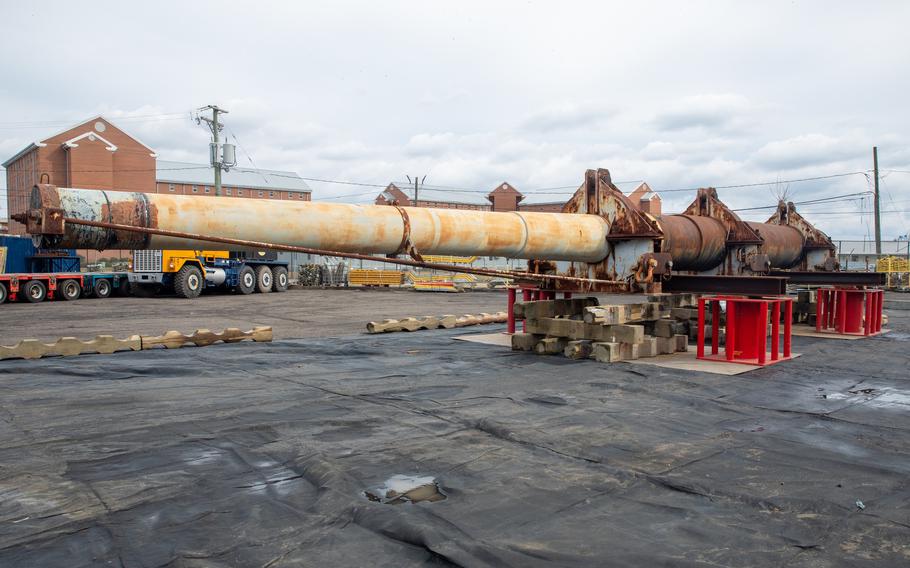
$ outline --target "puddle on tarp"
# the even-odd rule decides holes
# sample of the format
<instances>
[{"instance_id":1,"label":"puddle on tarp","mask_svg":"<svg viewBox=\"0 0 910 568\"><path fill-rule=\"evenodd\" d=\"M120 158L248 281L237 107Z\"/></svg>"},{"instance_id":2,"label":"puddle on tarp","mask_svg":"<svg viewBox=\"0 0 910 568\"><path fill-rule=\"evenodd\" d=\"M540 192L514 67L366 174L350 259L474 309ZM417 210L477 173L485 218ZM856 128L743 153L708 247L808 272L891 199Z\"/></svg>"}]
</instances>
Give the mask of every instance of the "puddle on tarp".
<instances>
[{"instance_id":1,"label":"puddle on tarp","mask_svg":"<svg viewBox=\"0 0 910 568\"><path fill-rule=\"evenodd\" d=\"M448 497L440 490L435 478L428 476L412 476L397 474L386 480L383 485L365 490L362 494L371 501L395 505L405 503L415 503L424 501L433 502L444 500Z\"/></svg>"},{"instance_id":2,"label":"puddle on tarp","mask_svg":"<svg viewBox=\"0 0 910 568\"><path fill-rule=\"evenodd\" d=\"M844 400L848 401L855 400L873 407L902 409L907 406L910 406L910 391L885 387L883 388L870 388L854 389L843 392L824 393L816 396L828 400Z\"/></svg>"}]
</instances>

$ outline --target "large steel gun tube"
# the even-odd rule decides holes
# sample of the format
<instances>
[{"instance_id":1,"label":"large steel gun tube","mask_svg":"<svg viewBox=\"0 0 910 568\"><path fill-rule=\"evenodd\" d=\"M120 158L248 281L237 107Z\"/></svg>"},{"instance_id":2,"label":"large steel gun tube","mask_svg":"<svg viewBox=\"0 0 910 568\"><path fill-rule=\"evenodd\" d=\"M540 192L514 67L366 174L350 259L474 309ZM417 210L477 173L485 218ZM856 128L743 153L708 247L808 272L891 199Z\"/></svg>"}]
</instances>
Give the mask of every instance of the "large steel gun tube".
<instances>
[{"instance_id":1,"label":"large steel gun tube","mask_svg":"<svg viewBox=\"0 0 910 568\"><path fill-rule=\"evenodd\" d=\"M758 223L746 221L745 223L757 233L762 240L762 251L768 255L771 265L775 268L790 268L798 263L803 253L805 242L804 236L795 228L783 225L777 225L766 223Z\"/></svg>"},{"instance_id":2,"label":"large steel gun tube","mask_svg":"<svg viewBox=\"0 0 910 568\"><path fill-rule=\"evenodd\" d=\"M727 231L721 222L711 218L689 215L665 215L658 220L663 233L662 252L670 253L673 260L673 269L681 271L702 271L711 269L721 264L725 260Z\"/></svg>"},{"instance_id":3,"label":"large steel gun tube","mask_svg":"<svg viewBox=\"0 0 910 568\"><path fill-rule=\"evenodd\" d=\"M474 255L587 262L599 262L608 255L608 223L598 215L529 212L496 212L368 205L333 204L226 197L209 197L61 188L40 184L32 191L30 215L51 211L59 217L106 222L198 234L346 252L391 254L404 253L447 255ZM30 232L41 236L43 246L62 248L127 249L182 249L223 248L223 245L163 236L63 223L57 228L48 216L42 229Z\"/></svg>"}]
</instances>

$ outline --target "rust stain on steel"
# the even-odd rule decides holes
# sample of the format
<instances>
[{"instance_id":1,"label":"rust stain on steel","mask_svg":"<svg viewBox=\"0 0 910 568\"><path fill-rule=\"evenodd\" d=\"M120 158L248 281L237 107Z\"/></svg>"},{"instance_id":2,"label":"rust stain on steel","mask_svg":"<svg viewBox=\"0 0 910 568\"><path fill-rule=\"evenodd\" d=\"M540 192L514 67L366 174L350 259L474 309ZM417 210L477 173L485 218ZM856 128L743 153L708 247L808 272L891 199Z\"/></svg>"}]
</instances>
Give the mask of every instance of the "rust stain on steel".
<instances>
[{"instance_id":1,"label":"rust stain on steel","mask_svg":"<svg viewBox=\"0 0 910 568\"><path fill-rule=\"evenodd\" d=\"M576 286L590 283L603 286L625 285L620 281L589 281L585 279L554 275L543 276L525 272L507 271L459 266L405 259L393 259L340 251L336 251L276 243L206 235L155 228L123 225L102 221L96 221L74 218L65 218L66 223L78 225L145 234L157 235L194 242L219 243L255 249L269 249L293 252L367 260L450 271L528 280L539 280L543 279L564 282L574 282Z\"/></svg>"},{"instance_id":2,"label":"rust stain on steel","mask_svg":"<svg viewBox=\"0 0 910 568\"><path fill-rule=\"evenodd\" d=\"M798 263L803 254L804 248L804 238L798 230L788 226L747 222L750 227L762 238L761 253L768 255L772 268L789 268Z\"/></svg>"},{"instance_id":3,"label":"rust stain on steel","mask_svg":"<svg viewBox=\"0 0 910 568\"><path fill-rule=\"evenodd\" d=\"M660 230L649 216L639 211L623 193L612 183L610 173L607 169L586 170L584 182L563 207L563 212L599 215L607 221L608 229L607 238L611 240L623 240L635 238L660 237Z\"/></svg>"},{"instance_id":4,"label":"rust stain on steel","mask_svg":"<svg viewBox=\"0 0 910 568\"><path fill-rule=\"evenodd\" d=\"M394 254L401 254L407 252L410 239L410 219L405 209L397 205L393 205L402 217L403 225L402 237L398 248Z\"/></svg>"},{"instance_id":5,"label":"rust stain on steel","mask_svg":"<svg viewBox=\"0 0 910 568\"><path fill-rule=\"evenodd\" d=\"M816 228L797 212L793 203L785 203L780 201L777 209L774 214L770 217L766 223L777 225L786 225L794 228L802 234L805 240L804 247L808 249L825 249L829 250L833 253L836 249L830 238L824 233Z\"/></svg>"},{"instance_id":6,"label":"rust stain on steel","mask_svg":"<svg viewBox=\"0 0 910 568\"><path fill-rule=\"evenodd\" d=\"M722 223L727 229L726 240L728 244L761 244L761 239L757 234L718 198L715 188L704 188L698 190L696 198L682 214L688 215L713 218Z\"/></svg>"},{"instance_id":7,"label":"rust stain on steel","mask_svg":"<svg viewBox=\"0 0 910 568\"><path fill-rule=\"evenodd\" d=\"M714 268L723 263L726 251L727 230L721 222L713 218L689 215L665 215L658 220L663 233L661 252L668 253L672 256L673 269L679 271L704 271Z\"/></svg>"},{"instance_id":8,"label":"rust stain on steel","mask_svg":"<svg viewBox=\"0 0 910 568\"><path fill-rule=\"evenodd\" d=\"M144 198L144 193L142 198L125 200L110 201L102 205L101 218L115 224L145 227L151 227L148 200ZM131 249L143 249L148 245L148 236L139 233L114 230L107 235L105 246L110 248Z\"/></svg>"},{"instance_id":9,"label":"rust stain on steel","mask_svg":"<svg viewBox=\"0 0 910 568\"><path fill-rule=\"evenodd\" d=\"M60 201L56 186L49 184L38 184L34 188L30 198L32 208L38 208L42 207L53 208L60 208Z\"/></svg>"},{"instance_id":10,"label":"rust stain on steel","mask_svg":"<svg viewBox=\"0 0 910 568\"><path fill-rule=\"evenodd\" d=\"M597 216L528 212L495 212L417 208L394 209L386 206L279 202L267 200L245 200L226 197L202 197L58 188L49 188L49 200L56 194L69 210L66 217L121 222L128 225L151 225L178 232L224 236L253 241L265 241L339 251L390 254L401 252L402 241L409 242L408 249L425 254L439 254L504 256L592 262L606 257L607 246L603 237L607 230L606 222ZM76 248L113 246L143 248L200 248L187 240L158 235L147 239L145 245L114 231L82 230L75 228L64 236Z\"/></svg>"}]
</instances>

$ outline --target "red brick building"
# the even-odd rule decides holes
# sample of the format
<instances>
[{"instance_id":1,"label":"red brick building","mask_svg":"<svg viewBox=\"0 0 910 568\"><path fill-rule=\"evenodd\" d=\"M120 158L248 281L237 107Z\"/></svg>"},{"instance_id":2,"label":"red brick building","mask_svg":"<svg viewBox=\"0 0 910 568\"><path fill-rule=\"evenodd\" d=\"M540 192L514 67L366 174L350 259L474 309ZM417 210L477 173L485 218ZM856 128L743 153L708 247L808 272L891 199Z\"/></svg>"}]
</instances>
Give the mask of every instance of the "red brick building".
<instances>
[{"instance_id":1,"label":"red brick building","mask_svg":"<svg viewBox=\"0 0 910 568\"><path fill-rule=\"evenodd\" d=\"M526 197L506 181L496 187L486 196L489 203L470 203L431 199L419 199L418 206L451 209L463 209L493 211L537 211L560 212L565 201L531 204L524 204L520 202ZM393 183L388 185L386 189L378 195L374 202L378 205L397 205L414 206L413 200Z\"/></svg>"},{"instance_id":2,"label":"red brick building","mask_svg":"<svg viewBox=\"0 0 910 568\"><path fill-rule=\"evenodd\" d=\"M647 183L643 182L631 192L628 197L635 207L641 211L645 212L657 217L661 216L662 201L659 195L654 192Z\"/></svg>"},{"instance_id":3,"label":"red brick building","mask_svg":"<svg viewBox=\"0 0 910 568\"><path fill-rule=\"evenodd\" d=\"M6 161L8 213L13 214L26 210L32 187L38 183L48 183L63 187L161 193L214 195L212 168L206 165L179 162L159 161L154 150L101 116L97 116L28 146ZM222 175L223 195L232 197L301 200L310 201L311 189L295 172L241 168L234 168ZM10 220L9 233L24 234L24 225Z\"/></svg>"}]
</instances>

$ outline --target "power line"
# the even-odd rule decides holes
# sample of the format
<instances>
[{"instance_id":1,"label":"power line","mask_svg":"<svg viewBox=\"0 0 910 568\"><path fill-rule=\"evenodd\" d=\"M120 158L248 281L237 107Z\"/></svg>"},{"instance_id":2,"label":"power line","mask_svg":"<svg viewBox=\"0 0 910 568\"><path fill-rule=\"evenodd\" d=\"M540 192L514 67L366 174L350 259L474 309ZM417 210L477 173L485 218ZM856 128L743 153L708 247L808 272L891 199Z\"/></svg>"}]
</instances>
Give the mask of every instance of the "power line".
<instances>
[{"instance_id":1,"label":"power line","mask_svg":"<svg viewBox=\"0 0 910 568\"><path fill-rule=\"evenodd\" d=\"M311 200L316 201L322 201L327 200L340 199L354 197L359 197L371 195L375 195L375 192L371 191L370 192L366 192L354 194L350 194L337 196L314 198Z\"/></svg>"},{"instance_id":2,"label":"power line","mask_svg":"<svg viewBox=\"0 0 910 568\"><path fill-rule=\"evenodd\" d=\"M854 215L865 216L874 215L874 211L821 211L817 212L812 212L812 216L821 215ZM890 210L886 211L881 211L881 214L897 214L910 213L910 210Z\"/></svg>"},{"instance_id":3,"label":"power line","mask_svg":"<svg viewBox=\"0 0 910 568\"><path fill-rule=\"evenodd\" d=\"M854 201L858 199L854 196L864 196L869 194L870 192L866 191L847 194L797 202L793 205L819 204L821 203L847 201ZM744 208L732 209L734 212L757 210L772 209L776 209L779 205L770 205L768 206L764 206Z\"/></svg>"},{"instance_id":4,"label":"power line","mask_svg":"<svg viewBox=\"0 0 910 568\"><path fill-rule=\"evenodd\" d=\"M346 185L368 187L386 188L388 184L377 184L356 182L315 178L301 177L278 174L269 174L274 176L296 179L302 179L306 181L337 184Z\"/></svg>"},{"instance_id":5,"label":"power line","mask_svg":"<svg viewBox=\"0 0 910 568\"><path fill-rule=\"evenodd\" d=\"M678 192L687 191L696 191L705 187L712 187L716 189L729 189L746 188L773 185L787 183L793 183L811 181L844 177L854 175L864 175L870 170L859 171L804 178L785 180L779 180L767 182L761 182L720 186L722 185L715 185L691 188L668 189L654 190L658 193Z\"/></svg>"},{"instance_id":6,"label":"power line","mask_svg":"<svg viewBox=\"0 0 910 568\"><path fill-rule=\"evenodd\" d=\"M270 182L267 178L265 174L261 172L257 165L254 162L250 154L246 151L245 147L241 144L238 138L234 132L228 127L228 132L234 139L238 147L239 147L255 170L260 174L266 183L266 184L270 184Z\"/></svg>"}]
</instances>

